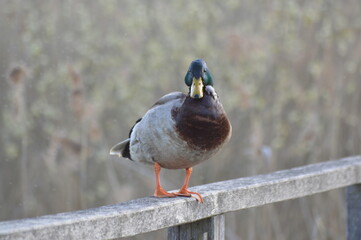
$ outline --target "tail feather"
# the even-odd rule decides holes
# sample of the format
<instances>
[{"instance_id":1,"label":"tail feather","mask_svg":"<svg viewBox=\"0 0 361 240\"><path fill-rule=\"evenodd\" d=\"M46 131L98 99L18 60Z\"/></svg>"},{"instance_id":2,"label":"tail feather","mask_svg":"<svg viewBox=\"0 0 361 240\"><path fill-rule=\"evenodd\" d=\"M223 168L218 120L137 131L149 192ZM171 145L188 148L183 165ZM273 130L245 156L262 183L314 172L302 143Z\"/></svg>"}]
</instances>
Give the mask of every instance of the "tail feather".
<instances>
[{"instance_id":1,"label":"tail feather","mask_svg":"<svg viewBox=\"0 0 361 240\"><path fill-rule=\"evenodd\" d=\"M129 138L119 143L112 147L110 151L110 155L117 155L119 157L128 157L129 148L129 144L130 140Z\"/></svg>"}]
</instances>

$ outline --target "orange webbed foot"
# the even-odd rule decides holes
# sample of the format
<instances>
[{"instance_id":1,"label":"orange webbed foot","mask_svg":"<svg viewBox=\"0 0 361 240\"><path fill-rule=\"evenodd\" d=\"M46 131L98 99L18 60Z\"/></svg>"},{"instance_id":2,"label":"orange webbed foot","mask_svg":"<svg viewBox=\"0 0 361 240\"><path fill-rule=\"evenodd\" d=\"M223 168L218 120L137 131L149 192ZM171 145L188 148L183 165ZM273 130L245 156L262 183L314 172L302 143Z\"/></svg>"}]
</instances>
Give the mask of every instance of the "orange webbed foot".
<instances>
[{"instance_id":1,"label":"orange webbed foot","mask_svg":"<svg viewBox=\"0 0 361 240\"><path fill-rule=\"evenodd\" d=\"M163 188L159 187L161 188L157 188L155 191L154 196L157 197L163 198L170 197L168 198L172 197L174 197L178 196L172 193L170 193L166 191Z\"/></svg>"},{"instance_id":2,"label":"orange webbed foot","mask_svg":"<svg viewBox=\"0 0 361 240\"><path fill-rule=\"evenodd\" d=\"M190 191L187 189L180 189L180 191L174 194L178 196L190 197L194 197L199 203L203 203L203 199L201 195L199 193Z\"/></svg>"}]
</instances>

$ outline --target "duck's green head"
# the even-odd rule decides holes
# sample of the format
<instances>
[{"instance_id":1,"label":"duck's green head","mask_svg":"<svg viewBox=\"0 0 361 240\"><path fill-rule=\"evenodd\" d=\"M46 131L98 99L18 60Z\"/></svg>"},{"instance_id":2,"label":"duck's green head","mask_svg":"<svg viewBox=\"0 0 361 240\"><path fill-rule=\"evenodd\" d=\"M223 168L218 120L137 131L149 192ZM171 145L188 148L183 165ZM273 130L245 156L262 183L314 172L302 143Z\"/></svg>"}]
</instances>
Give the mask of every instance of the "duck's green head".
<instances>
[{"instance_id":1,"label":"duck's green head","mask_svg":"<svg viewBox=\"0 0 361 240\"><path fill-rule=\"evenodd\" d=\"M188 70L185 77L185 82L188 87L190 87L190 97L195 98L201 98L203 97L204 87L208 85L214 86L213 85L213 81L212 76L204 60L200 59L195 59L197 60L192 61Z\"/></svg>"}]
</instances>

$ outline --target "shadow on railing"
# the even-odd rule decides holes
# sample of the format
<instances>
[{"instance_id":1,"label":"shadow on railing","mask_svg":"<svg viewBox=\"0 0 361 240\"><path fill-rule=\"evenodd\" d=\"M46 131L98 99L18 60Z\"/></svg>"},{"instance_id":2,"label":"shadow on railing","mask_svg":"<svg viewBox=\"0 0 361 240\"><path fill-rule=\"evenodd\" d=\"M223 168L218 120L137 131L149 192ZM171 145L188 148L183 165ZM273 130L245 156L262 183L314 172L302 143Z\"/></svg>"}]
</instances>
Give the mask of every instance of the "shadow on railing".
<instances>
[{"instance_id":1,"label":"shadow on railing","mask_svg":"<svg viewBox=\"0 0 361 240\"><path fill-rule=\"evenodd\" d=\"M69 212L29 219L0 222L0 239L110 239L133 236L139 234L157 230L168 227L168 239L224 239L224 213L254 207L276 202L297 198L334 189L350 186L347 192L347 240L361 240L361 184L361 155L338 160L319 163L257 176L236 179L208 184L191 188L193 190L201 193L204 199L204 204L199 204L194 198L176 198L162 199L149 197L113 205L73 212Z\"/></svg>"}]
</instances>

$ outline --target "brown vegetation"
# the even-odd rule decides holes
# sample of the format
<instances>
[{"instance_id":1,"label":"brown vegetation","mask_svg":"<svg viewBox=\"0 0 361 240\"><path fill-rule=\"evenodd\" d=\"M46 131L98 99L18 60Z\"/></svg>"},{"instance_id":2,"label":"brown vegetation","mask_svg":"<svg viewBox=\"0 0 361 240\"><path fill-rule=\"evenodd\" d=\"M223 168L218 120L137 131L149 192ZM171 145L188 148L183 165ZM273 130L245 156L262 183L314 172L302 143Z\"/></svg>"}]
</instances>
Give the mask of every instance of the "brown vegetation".
<instances>
[{"instance_id":1,"label":"brown vegetation","mask_svg":"<svg viewBox=\"0 0 361 240\"><path fill-rule=\"evenodd\" d=\"M360 1L221 1L165 2L160 0L144 1L5 1L0 10L0 78L0 157L0 220L15 219L116 203L153 194L153 168L137 165L131 161L111 158L108 154L110 146L126 137L131 126L161 96L172 91L187 91L183 78L190 61L199 57L205 59L215 79L215 87L232 122L233 132L231 141L217 156L195 168L190 185L195 185L258 174L361 153L361 28ZM227 239L342 239L345 231L343 196L342 191L334 191L310 197L271 205L227 215ZM184 175L183 171L162 171L165 189L179 188ZM158 239L162 232L147 235ZM12 64L22 61L26 68Z\"/></svg>"}]
</instances>

